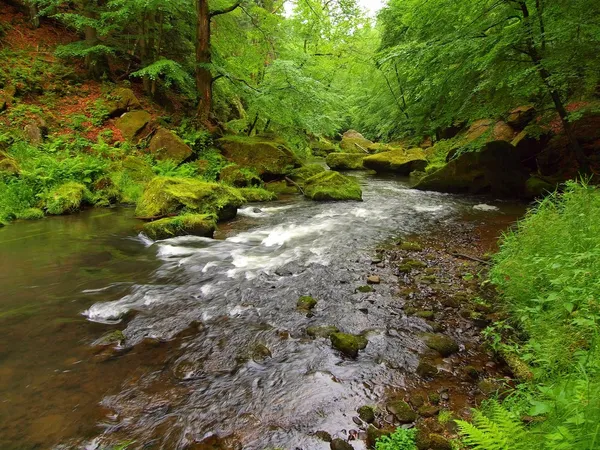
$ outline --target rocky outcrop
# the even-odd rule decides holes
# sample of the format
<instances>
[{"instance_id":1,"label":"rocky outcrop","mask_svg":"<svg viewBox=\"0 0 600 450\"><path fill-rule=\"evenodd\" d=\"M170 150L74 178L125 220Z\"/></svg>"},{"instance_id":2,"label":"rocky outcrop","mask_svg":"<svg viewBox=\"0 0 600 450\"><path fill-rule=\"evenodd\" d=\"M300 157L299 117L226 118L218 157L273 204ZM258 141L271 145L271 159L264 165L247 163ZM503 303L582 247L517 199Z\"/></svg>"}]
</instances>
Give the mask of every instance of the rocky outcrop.
<instances>
[{"instance_id":1,"label":"rocky outcrop","mask_svg":"<svg viewBox=\"0 0 600 450\"><path fill-rule=\"evenodd\" d=\"M331 153L327 156L326 160L326 164L332 169L337 170L357 170L364 169L363 162L366 155L365 153L341 153L337 152L335 153Z\"/></svg>"},{"instance_id":2,"label":"rocky outcrop","mask_svg":"<svg viewBox=\"0 0 600 450\"><path fill-rule=\"evenodd\" d=\"M318 139L314 139L310 141L309 145L313 155L321 157L325 157L331 153L338 151L338 147L334 144L328 140L323 138Z\"/></svg>"},{"instance_id":3,"label":"rocky outcrop","mask_svg":"<svg viewBox=\"0 0 600 450\"><path fill-rule=\"evenodd\" d=\"M407 150L400 149L368 156L363 159L363 165L367 168L374 170L379 173L384 172L390 172L402 175L408 175L413 171L423 171L427 165L427 161L425 155L421 149L417 149Z\"/></svg>"},{"instance_id":4,"label":"rocky outcrop","mask_svg":"<svg viewBox=\"0 0 600 450\"><path fill-rule=\"evenodd\" d=\"M236 190L221 184L205 182L197 179L187 178L161 177L155 177L147 186L137 205L135 215L140 218L155 219L178 214L183 211L195 214L213 214L220 220L226 220L235 217L238 207L245 203L244 197Z\"/></svg>"},{"instance_id":5,"label":"rocky outcrop","mask_svg":"<svg viewBox=\"0 0 600 450\"><path fill-rule=\"evenodd\" d=\"M133 111L126 113L118 119L116 120L115 125L121 132L124 138L130 141L137 142L145 127L150 123L151 117L149 113L145 111Z\"/></svg>"},{"instance_id":6,"label":"rocky outcrop","mask_svg":"<svg viewBox=\"0 0 600 450\"><path fill-rule=\"evenodd\" d=\"M325 172L326 168L319 164L314 163L312 164L308 164L296 169L292 170L288 175L289 178L294 181L299 183L303 183L309 178L318 174Z\"/></svg>"},{"instance_id":7,"label":"rocky outcrop","mask_svg":"<svg viewBox=\"0 0 600 450\"><path fill-rule=\"evenodd\" d=\"M369 146L373 144L373 142L367 139L361 134L354 130L349 130L343 134L341 142L340 147L344 152L349 153L366 153Z\"/></svg>"},{"instance_id":8,"label":"rocky outcrop","mask_svg":"<svg viewBox=\"0 0 600 450\"><path fill-rule=\"evenodd\" d=\"M508 125L518 130L522 130L534 119L536 114L535 109L533 105L524 105L526 106L521 106L514 109L510 112L506 121Z\"/></svg>"},{"instance_id":9,"label":"rocky outcrop","mask_svg":"<svg viewBox=\"0 0 600 450\"><path fill-rule=\"evenodd\" d=\"M359 183L354 178L342 175L334 171L324 171L313 176L305 180L302 184L305 196L311 200L326 201L354 200L358 201L362 201L362 191Z\"/></svg>"},{"instance_id":10,"label":"rocky outcrop","mask_svg":"<svg viewBox=\"0 0 600 450\"><path fill-rule=\"evenodd\" d=\"M154 240L165 239L177 236L190 234L199 236L212 237L216 228L216 221L213 215L197 214L186 214L178 216L165 218L147 223L143 225L143 232L149 237Z\"/></svg>"},{"instance_id":11,"label":"rocky outcrop","mask_svg":"<svg viewBox=\"0 0 600 450\"><path fill-rule=\"evenodd\" d=\"M293 169L300 166L300 162L290 149L281 141L258 137L228 136L218 140L217 144L220 148L222 154L225 158L241 167L252 169L263 179L274 179L279 178L285 175Z\"/></svg>"},{"instance_id":12,"label":"rocky outcrop","mask_svg":"<svg viewBox=\"0 0 600 450\"><path fill-rule=\"evenodd\" d=\"M170 130L161 127L157 129L150 141L148 149L155 159L160 160L171 160L177 163L181 163L189 158L193 154L192 150L183 140Z\"/></svg>"},{"instance_id":13,"label":"rocky outcrop","mask_svg":"<svg viewBox=\"0 0 600 450\"><path fill-rule=\"evenodd\" d=\"M128 88L116 88L108 95L108 99L106 102L109 117L117 117L127 112L142 109L141 104L132 90Z\"/></svg>"}]
</instances>

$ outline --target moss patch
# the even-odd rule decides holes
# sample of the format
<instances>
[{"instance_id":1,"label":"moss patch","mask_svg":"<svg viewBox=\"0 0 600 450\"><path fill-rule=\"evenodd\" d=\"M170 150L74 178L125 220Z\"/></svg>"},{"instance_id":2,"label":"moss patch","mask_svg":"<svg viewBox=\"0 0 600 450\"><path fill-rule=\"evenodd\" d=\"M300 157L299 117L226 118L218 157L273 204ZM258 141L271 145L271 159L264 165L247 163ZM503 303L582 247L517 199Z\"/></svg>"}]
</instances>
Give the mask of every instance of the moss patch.
<instances>
[{"instance_id":1,"label":"moss patch","mask_svg":"<svg viewBox=\"0 0 600 450\"><path fill-rule=\"evenodd\" d=\"M326 164L332 169L337 170L357 170L364 169L363 161L366 155L367 154L351 153L332 153L327 156L326 160Z\"/></svg>"},{"instance_id":2,"label":"moss patch","mask_svg":"<svg viewBox=\"0 0 600 450\"><path fill-rule=\"evenodd\" d=\"M402 273L409 273L414 269L420 269L425 268L428 266L423 262L418 260L412 259L404 259L398 266L398 270Z\"/></svg>"},{"instance_id":3,"label":"moss patch","mask_svg":"<svg viewBox=\"0 0 600 450\"><path fill-rule=\"evenodd\" d=\"M302 183L311 177L327 171L322 165L314 163L316 164L308 164L294 170L289 173L288 177L294 181Z\"/></svg>"},{"instance_id":4,"label":"moss patch","mask_svg":"<svg viewBox=\"0 0 600 450\"><path fill-rule=\"evenodd\" d=\"M183 211L204 214L214 214L221 220L226 220L235 216L238 207L247 201L236 189L221 184L205 182L200 180L189 178L155 177L148 185L138 203L135 216L145 218L157 218L179 213Z\"/></svg>"},{"instance_id":5,"label":"moss patch","mask_svg":"<svg viewBox=\"0 0 600 450\"><path fill-rule=\"evenodd\" d=\"M424 171L427 165L427 161L425 155L421 149L414 149L406 151L401 149L380 153L365 157L363 161L364 166L377 172L391 172L403 175L408 175L414 171Z\"/></svg>"},{"instance_id":6,"label":"moss patch","mask_svg":"<svg viewBox=\"0 0 600 450\"><path fill-rule=\"evenodd\" d=\"M189 158L193 153L191 148L178 136L170 130L163 128L159 128L150 141L148 149L155 159L160 160L171 160L180 163Z\"/></svg>"},{"instance_id":7,"label":"moss patch","mask_svg":"<svg viewBox=\"0 0 600 450\"><path fill-rule=\"evenodd\" d=\"M197 214L184 214L179 216L168 218L158 220L144 224L143 231L147 236L154 240L161 239L166 239L171 237L189 234L208 237L212 237L216 228L216 221L213 215Z\"/></svg>"},{"instance_id":8,"label":"moss patch","mask_svg":"<svg viewBox=\"0 0 600 450\"><path fill-rule=\"evenodd\" d=\"M262 181L256 172L250 169L244 169L237 165L233 164L225 167L219 172L219 180L225 183L238 187L256 187L261 185Z\"/></svg>"},{"instance_id":9,"label":"moss patch","mask_svg":"<svg viewBox=\"0 0 600 450\"><path fill-rule=\"evenodd\" d=\"M417 414L413 411L410 405L406 402L402 400L396 400L387 404L388 411L394 415L400 423L410 423L414 422L417 418Z\"/></svg>"},{"instance_id":10,"label":"moss patch","mask_svg":"<svg viewBox=\"0 0 600 450\"><path fill-rule=\"evenodd\" d=\"M342 140L340 144L341 149L345 152L350 153L359 153L366 154L363 149L367 149L373 143L358 132L354 130L349 130L343 134Z\"/></svg>"},{"instance_id":11,"label":"moss patch","mask_svg":"<svg viewBox=\"0 0 600 450\"><path fill-rule=\"evenodd\" d=\"M50 191L45 197L45 209L48 214L57 215L65 214L78 211L84 200L88 194L86 187L83 184L75 182L67 182Z\"/></svg>"},{"instance_id":12,"label":"moss patch","mask_svg":"<svg viewBox=\"0 0 600 450\"><path fill-rule=\"evenodd\" d=\"M239 192L244 198L247 202L265 202L272 201L277 199L277 195L275 193L262 188L252 187L247 187L238 189Z\"/></svg>"},{"instance_id":13,"label":"moss patch","mask_svg":"<svg viewBox=\"0 0 600 450\"><path fill-rule=\"evenodd\" d=\"M353 200L362 201L362 191L358 182L354 179L340 174L334 171L327 171L315 175L307 179L304 184L304 195L311 200L325 201L346 200Z\"/></svg>"},{"instance_id":14,"label":"moss patch","mask_svg":"<svg viewBox=\"0 0 600 450\"><path fill-rule=\"evenodd\" d=\"M428 347L432 349L437 351L441 356L445 357L449 356L459 351L459 346L454 340L449 337L444 335L432 334L427 333L423 336L425 342Z\"/></svg>"},{"instance_id":15,"label":"moss patch","mask_svg":"<svg viewBox=\"0 0 600 450\"><path fill-rule=\"evenodd\" d=\"M306 328L306 332L308 336L315 338L319 337L320 338L328 338L334 333L340 332L338 328L334 326L311 326Z\"/></svg>"},{"instance_id":16,"label":"moss patch","mask_svg":"<svg viewBox=\"0 0 600 450\"><path fill-rule=\"evenodd\" d=\"M151 117L149 113L145 111L133 111L125 114L123 116L116 120L115 125L121 132L124 138L131 141L136 141L138 136L150 121Z\"/></svg>"},{"instance_id":17,"label":"moss patch","mask_svg":"<svg viewBox=\"0 0 600 450\"><path fill-rule=\"evenodd\" d=\"M18 212L17 218L23 220L36 220L44 218L45 216L44 212L41 209L37 208L28 208L23 211L19 213Z\"/></svg>"},{"instance_id":18,"label":"moss patch","mask_svg":"<svg viewBox=\"0 0 600 450\"><path fill-rule=\"evenodd\" d=\"M332 347L340 351L345 355L354 358L358 356L359 350L363 350L368 345L368 339L361 335L356 335L339 332L330 334L330 337Z\"/></svg>"},{"instance_id":19,"label":"moss patch","mask_svg":"<svg viewBox=\"0 0 600 450\"><path fill-rule=\"evenodd\" d=\"M301 296L297 301L297 308L300 310L305 311L309 311L313 309L317 304L317 300L310 296Z\"/></svg>"}]
</instances>

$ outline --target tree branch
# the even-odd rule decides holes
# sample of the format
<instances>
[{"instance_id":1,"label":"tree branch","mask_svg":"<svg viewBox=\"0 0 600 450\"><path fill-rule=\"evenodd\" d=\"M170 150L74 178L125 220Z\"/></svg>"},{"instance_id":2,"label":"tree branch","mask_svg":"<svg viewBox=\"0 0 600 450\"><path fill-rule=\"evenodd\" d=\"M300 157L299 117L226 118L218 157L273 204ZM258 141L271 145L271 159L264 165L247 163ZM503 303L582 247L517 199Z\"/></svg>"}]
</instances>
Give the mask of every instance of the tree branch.
<instances>
[{"instance_id":1,"label":"tree branch","mask_svg":"<svg viewBox=\"0 0 600 450\"><path fill-rule=\"evenodd\" d=\"M237 2L229 7L219 10L215 10L211 12L210 13L209 15L211 19L212 18L216 16L226 14L231 12L241 6L241 2Z\"/></svg>"}]
</instances>

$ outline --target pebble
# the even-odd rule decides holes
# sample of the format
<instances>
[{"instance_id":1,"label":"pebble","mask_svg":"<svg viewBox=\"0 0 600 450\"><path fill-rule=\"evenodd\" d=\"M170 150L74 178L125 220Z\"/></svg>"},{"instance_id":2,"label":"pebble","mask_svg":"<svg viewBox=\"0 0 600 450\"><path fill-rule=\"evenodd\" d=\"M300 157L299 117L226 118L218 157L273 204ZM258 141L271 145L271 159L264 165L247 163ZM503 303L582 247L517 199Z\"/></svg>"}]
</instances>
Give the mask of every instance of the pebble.
<instances>
[{"instance_id":1,"label":"pebble","mask_svg":"<svg viewBox=\"0 0 600 450\"><path fill-rule=\"evenodd\" d=\"M381 283L381 279L379 276L375 275L372 275L367 278L367 283L370 284L379 284Z\"/></svg>"}]
</instances>

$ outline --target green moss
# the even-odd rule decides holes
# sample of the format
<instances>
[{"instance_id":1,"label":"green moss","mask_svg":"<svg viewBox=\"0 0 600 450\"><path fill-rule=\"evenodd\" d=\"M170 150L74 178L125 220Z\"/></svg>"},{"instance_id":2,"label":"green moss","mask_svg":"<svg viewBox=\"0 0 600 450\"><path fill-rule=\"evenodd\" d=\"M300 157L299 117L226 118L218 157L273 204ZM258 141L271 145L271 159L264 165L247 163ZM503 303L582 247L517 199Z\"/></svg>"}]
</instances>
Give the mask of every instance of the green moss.
<instances>
[{"instance_id":1,"label":"green moss","mask_svg":"<svg viewBox=\"0 0 600 450\"><path fill-rule=\"evenodd\" d=\"M406 259L402 261L402 263L398 265L398 270L402 273L409 273L414 269L418 269L425 268L428 266L423 262L418 260L410 259Z\"/></svg>"},{"instance_id":2,"label":"green moss","mask_svg":"<svg viewBox=\"0 0 600 450\"><path fill-rule=\"evenodd\" d=\"M421 171L425 170L427 163L425 155L421 149L414 149L406 151L401 149L376 154L365 157L363 161L364 166L377 172L392 172L404 175L408 175L413 171Z\"/></svg>"},{"instance_id":3,"label":"green moss","mask_svg":"<svg viewBox=\"0 0 600 450\"><path fill-rule=\"evenodd\" d=\"M121 167L129 176L132 180L145 182L151 180L155 175L151 165L143 159L139 157L133 156L128 156L121 162Z\"/></svg>"},{"instance_id":4,"label":"green moss","mask_svg":"<svg viewBox=\"0 0 600 450\"><path fill-rule=\"evenodd\" d=\"M125 341L125 337L124 333L120 330L115 330L106 334L97 340L94 344L97 345L108 345L117 344Z\"/></svg>"},{"instance_id":5,"label":"green moss","mask_svg":"<svg viewBox=\"0 0 600 450\"><path fill-rule=\"evenodd\" d=\"M44 218L45 216L44 212L41 209L37 208L29 208L17 214L17 218L19 219L26 220L36 220Z\"/></svg>"},{"instance_id":6,"label":"green moss","mask_svg":"<svg viewBox=\"0 0 600 450\"><path fill-rule=\"evenodd\" d=\"M304 195L311 200L325 201L340 200L362 200L362 191L359 183L355 179L340 174L334 171L327 171L314 175L306 180L304 186Z\"/></svg>"},{"instance_id":7,"label":"green moss","mask_svg":"<svg viewBox=\"0 0 600 450\"><path fill-rule=\"evenodd\" d=\"M275 181L273 182L265 183L264 187L265 189L278 195L289 195L296 194L299 192L297 187L292 185L288 185L287 181Z\"/></svg>"},{"instance_id":8,"label":"green moss","mask_svg":"<svg viewBox=\"0 0 600 450\"><path fill-rule=\"evenodd\" d=\"M239 188L238 190L247 202L266 202L270 201L277 200L277 196L275 193L262 188L254 187Z\"/></svg>"},{"instance_id":9,"label":"green moss","mask_svg":"<svg viewBox=\"0 0 600 450\"><path fill-rule=\"evenodd\" d=\"M128 140L137 140L138 135L147 125L151 118L150 114L145 111L133 111L124 114L123 116L116 120L115 125L121 132L124 138Z\"/></svg>"},{"instance_id":10,"label":"green moss","mask_svg":"<svg viewBox=\"0 0 600 450\"><path fill-rule=\"evenodd\" d=\"M312 176L325 172L326 170L322 165L314 163L315 164L308 164L296 169L295 169L288 174L289 178L297 182L302 183Z\"/></svg>"},{"instance_id":11,"label":"green moss","mask_svg":"<svg viewBox=\"0 0 600 450\"><path fill-rule=\"evenodd\" d=\"M215 214L221 221L235 216L238 207L246 202L243 196L235 189L221 184L206 182L196 179L188 178L156 177L147 186L137 205L135 216L145 218L157 218L184 211L193 213L208 214Z\"/></svg>"},{"instance_id":12,"label":"green moss","mask_svg":"<svg viewBox=\"0 0 600 450\"><path fill-rule=\"evenodd\" d=\"M191 148L178 136L170 130L160 127L154 134L148 146L148 151L153 155L156 160L170 160L176 163L180 163L188 159L193 153Z\"/></svg>"},{"instance_id":13,"label":"green moss","mask_svg":"<svg viewBox=\"0 0 600 450\"><path fill-rule=\"evenodd\" d=\"M13 175L19 173L20 170L18 162L13 158L3 152L0 152L0 172L4 172L4 173Z\"/></svg>"},{"instance_id":14,"label":"green moss","mask_svg":"<svg viewBox=\"0 0 600 450\"><path fill-rule=\"evenodd\" d=\"M369 341L363 335L356 335L339 332L330 334L330 337L332 347L340 351L345 355L354 358L358 356L359 350L365 349Z\"/></svg>"},{"instance_id":15,"label":"green moss","mask_svg":"<svg viewBox=\"0 0 600 450\"><path fill-rule=\"evenodd\" d=\"M338 328L334 326L311 326L306 329L307 335L314 338L318 337L323 338L330 338L331 334L339 332Z\"/></svg>"},{"instance_id":16,"label":"green moss","mask_svg":"<svg viewBox=\"0 0 600 450\"><path fill-rule=\"evenodd\" d=\"M412 409L408 403L402 400L396 400L387 404L388 411L394 415L400 423L412 423L417 419L417 415Z\"/></svg>"},{"instance_id":17,"label":"green moss","mask_svg":"<svg viewBox=\"0 0 600 450\"><path fill-rule=\"evenodd\" d=\"M358 132L354 130L350 130L344 133L340 146L343 151L349 153L360 153L365 154L365 150L373 143Z\"/></svg>"},{"instance_id":18,"label":"green moss","mask_svg":"<svg viewBox=\"0 0 600 450\"><path fill-rule=\"evenodd\" d=\"M426 345L430 348L440 353L443 357L447 357L459 351L459 346L454 340L449 337L444 335L434 334L427 333L423 335Z\"/></svg>"},{"instance_id":19,"label":"green moss","mask_svg":"<svg viewBox=\"0 0 600 450\"><path fill-rule=\"evenodd\" d=\"M260 186L263 182L254 170L240 167L234 164L224 167L219 174L219 181L238 187L245 187Z\"/></svg>"},{"instance_id":20,"label":"green moss","mask_svg":"<svg viewBox=\"0 0 600 450\"><path fill-rule=\"evenodd\" d=\"M75 182L67 182L50 191L45 197L45 209L48 214L57 215L74 212L79 210L81 205L88 194L86 187L83 184Z\"/></svg>"},{"instance_id":21,"label":"green moss","mask_svg":"<svg viewBox=\"0 0 600 450\"><path fill-rule=\"evenodd\" d=\"M433 319L434 315L434 312L429 310L420 310L422 311L417 311L413 314L417 317L424 319Z\"/></svg>"},{"instance_id":22,"label":"green moss","mask_svg":"<svg viewBox=\"0 0 600 450\"><path fill-rule=\"evenodd\" d=\"M351 153L332 153L327 156L326 160L326 164L332 169L337 170L357 170L364 169L363 160L367 154Z\"/></svg>"},{"instance_id":23,"label":"green moss","mask_svg":"<svg viewBox=\"0 0 600 450\"><path fill-rule=\"evenodd\" d=\"M297 308L301 310L308 311L312 310L317 304L317 300L310 296L301 296L297 301Z\"/></svg>"},{"instance_id":24,"label":"green moss","mask_svg":"<svg viewBox=\"0 0 600 450\"><path fill-rule=\"evenodd\" d=\"M336 145L325 139L321 138L317 140L312 140L309 144L312 152L314 156L319 156L324 157L333 152L337 151L338 149Z\"/></svg>"},{"instance_id":25,"label":"green moss","mask_svg":"<svg viewBox=\"0 0 600 450\"><path fill-rule=\"evenodd\" d=\"M143 229L144 233L153 240L161 239L165 239L176 236L189 234L208 237L212 237L216 228L216 221L213 215L197 214L184 214L182 215L158 220L144 224Z\"/></svg>"},{"instance_id":26,"label":"green moss","mask_svg":"<svg viewBox=\"0 0 600 450\"><path fill-rule=\"evenodd\" d=\"M368 293L373 291L373 287L369 285L362 285L364 286L359 286L356 290L361 293Z\"/></svg>"},{"instance_id":27,"label":"green moss","mask_svg":"<svg viewBox=\"0 0 600 450\"><path fill-rule=\"evenodd\" d=\"M400 249L403 250L408 251L419 252L423 250L423 247L418 243L417 242L405 241L400 244Z\"/></svg>"},{"instance_id":28,"label":"green moss","mask_svg":"<svg viewBox=\"0 0 600 450\"><path fill-rule=\"evenodd\" d=\"M365 405L358 408L357 410L360 419L367 423L373 423L375 419L375 411L373 407Z\"/></svg>"}]
</instances>

